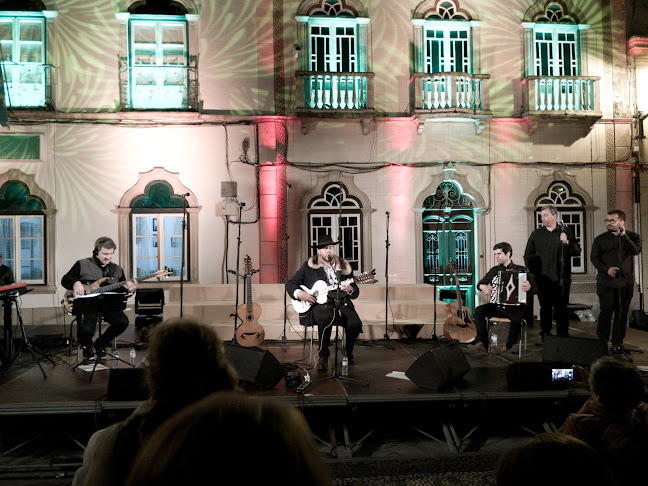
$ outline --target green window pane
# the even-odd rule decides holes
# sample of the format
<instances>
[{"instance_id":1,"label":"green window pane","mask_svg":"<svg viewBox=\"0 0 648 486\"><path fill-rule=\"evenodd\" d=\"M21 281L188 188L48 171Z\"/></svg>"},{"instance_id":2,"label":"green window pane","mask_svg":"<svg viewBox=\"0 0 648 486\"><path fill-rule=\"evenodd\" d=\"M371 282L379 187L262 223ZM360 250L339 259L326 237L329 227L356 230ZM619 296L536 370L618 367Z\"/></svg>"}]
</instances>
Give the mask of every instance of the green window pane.
<instances>
[{"instance_id":1,"label":"green window pane","mask_svg":"<svg viewBox=\"0 0 648 486\"><path fill-rule=\"evenodd\" d=\"M12 21L0 20L0 40L5 41L11 41L13 38L13 30L12 25L13 25ZM3 42L3 49L5 45Z\"/></svg>"},{"instance_id":2,"label":"green window pane","mask_svg":"<svg viewBox=\"0 0 648 486\"><path fill-rule=\"evenodd\" d=\"M40 136L22 135L0 135L0 159L31 160L40 160Z\"/></svg>"},{"instance_id":3,"label":"green window pane","mask_svg":"<svg viewBox=\"0 0 648 486\"><path fill-rule=\"evenodd\" d=\"M20 41L35 41L42 42L42 21L20 21Z\"/></svg>"}]
</instances>

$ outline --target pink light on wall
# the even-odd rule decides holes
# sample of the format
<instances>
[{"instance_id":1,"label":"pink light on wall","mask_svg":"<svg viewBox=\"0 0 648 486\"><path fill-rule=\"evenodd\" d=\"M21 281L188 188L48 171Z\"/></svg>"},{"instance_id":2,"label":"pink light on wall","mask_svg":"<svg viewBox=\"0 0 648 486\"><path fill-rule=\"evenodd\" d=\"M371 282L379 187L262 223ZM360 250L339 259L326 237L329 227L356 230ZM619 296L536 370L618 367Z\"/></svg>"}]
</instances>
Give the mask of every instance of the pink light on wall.
<instances>
[{"instance_id":1,"label":"pink light on wall","mask_svg":"<svg viewBox=\"0 0 648 486\"><path fill-rule=\"evenodd\" d=\"M386 141L386 146L391 149L395 150L399 152L404 152L410 149L414 146L414 141L417 137L417 133L415 125L409 121L405 122L390 123L389 135Z\"/></svg>"}]
</instances>

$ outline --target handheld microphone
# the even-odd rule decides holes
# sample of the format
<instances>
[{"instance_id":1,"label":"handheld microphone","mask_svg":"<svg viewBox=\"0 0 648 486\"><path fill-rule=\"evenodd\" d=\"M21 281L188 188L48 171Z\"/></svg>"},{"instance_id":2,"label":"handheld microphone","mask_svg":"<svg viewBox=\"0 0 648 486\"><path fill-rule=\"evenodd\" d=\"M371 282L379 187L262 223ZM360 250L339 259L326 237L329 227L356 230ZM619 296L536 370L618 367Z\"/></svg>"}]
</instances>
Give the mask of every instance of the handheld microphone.
<instances>
[{"instance_id":1,"label":"handheld microphone","mask_svg":"<svg viewBox=\"0 0 648 486\"><path fill-rule=\"evenodd\" d=\"M386 215L389 216L390 214L389 210L388 212L387 210Z\"/></svg>"},{"instance_id":2,"label":"handheld microphone","mask_svg":"<svg viewBox=\"0 0 648 486\"><path fill-rule=\"evenodd\" d=\"M190 196L190 193L187 192L187 193L181 195L186 197Z\"/></svg>"},{"instance_id":3,"label":"handheld microphone","mask_svg":"<svg viewBox=\"0 0 648 486\"><path fill-rule=\"evenodd\" d=\"M245 207L246 203L242 202L240 203L239 203L241 207Z\"/></svg>"},{"instance_id":4,"label":"handheld microphone","mask_svg":"<svg viewBox=\"0 0 648 486\"><path fill-rule=\"evenodd\" d=\"M328 261L331 266L333 266L333 259L332 255L329 254L328 257Z\"/></svg>"}]
</instances>

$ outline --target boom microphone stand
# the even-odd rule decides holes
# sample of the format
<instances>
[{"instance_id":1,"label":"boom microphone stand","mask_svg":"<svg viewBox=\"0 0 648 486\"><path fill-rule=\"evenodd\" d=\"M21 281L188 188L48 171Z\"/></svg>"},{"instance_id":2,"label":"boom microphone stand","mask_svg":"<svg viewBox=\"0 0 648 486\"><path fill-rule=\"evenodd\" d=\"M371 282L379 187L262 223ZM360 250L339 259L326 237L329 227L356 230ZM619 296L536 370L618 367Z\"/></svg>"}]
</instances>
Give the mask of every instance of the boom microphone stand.
<instances>
[{"instance_id":1,"label":"boom microphone stand","mask_svg":"<svg viewBox=\"0 0 648 486\"><path fill-rule=\"evenodd\" d=\"M285 267L284 278L284 284L286 283L288 275L288 240L289 238L287 229L288 225L288 219L286 216L284 223L284 263ZM284 316L283 329L282 342L284 346L284 349L286 349L287 341L286 331L287 323L287 293L284 288L283 296L284 298ZM291 184L286 184L286 190L285 207L287 212L288 206L288 194Z\"/></svg>"}]
</instances>

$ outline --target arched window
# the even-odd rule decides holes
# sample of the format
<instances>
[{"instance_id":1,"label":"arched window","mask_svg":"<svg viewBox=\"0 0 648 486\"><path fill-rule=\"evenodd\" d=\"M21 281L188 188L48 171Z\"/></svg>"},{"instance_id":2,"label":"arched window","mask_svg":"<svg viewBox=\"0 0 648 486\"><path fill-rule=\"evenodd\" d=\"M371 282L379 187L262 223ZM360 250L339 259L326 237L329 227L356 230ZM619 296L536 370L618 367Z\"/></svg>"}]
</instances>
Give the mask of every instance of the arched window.
<instances>
[{"instance_id":1,"label":"arched window","mask_svg":"<svg viewBox=\"0 0 648 486\"><path fill-rule=\"evenodd\" d=\"M340 183L331 183L324 187L321 195L310 202L309 207L309 222L310 246L315 245L324 234L329 234L334 241L341 240L338 254L349 261L355 271L359 271L362 263L362 214L360 202L355 198L348 195L346 187Z\"/></svg>"},{"instance_id":2,"label":"arched window","mask_svg":"<svg viewBox=\"0 0 648 486\"><path fill-rule=\"evenodd\" d=\"M193 282L198 282L197 220L200 209L193 193L179 181L179 174L167 171L159 166L148 172L141 173L138 182L122 196L117 212L119 216L119 246L131 250L120 254L120 262L124 268L129 268L133 277L154 273L158 269L170 267L173 271L168 280L179 280L181 271L182 251L182 223L184 215L183 209L186 204L185 259L184 279ZM181 194L189 194L185 199Z\"/></svg>"},{"instance_id":3,"label":"arched window","mask_svg":"<svg viewBox=\"0 0 648 486\"><path fill-rule=\"evenodd\" d=\"M540 196L536 201L535 220L535 227L538 228L542 226L541 217L541 207L550 205L555 206L558 211L558 220L562 222L574 231L574 233L581 247L584 248L585 222L585 211L583 199L579 196L573 193L571 186L565 181L556 181L549 186L546 193ZM580 256L572 257L572 273L586 273L585 252L582 252Z\"/></svg>"},{"instance_id":4,"label":"arched window","mask_svg":"<svg viewBox=\"0 0 648 486\"><path fill-rule=\"evenodd\" d=\"M33 175L25 174L15 168L0 175L0 251L3 255L3 263L11 268L17 281L39 286L36 291L56 291L55 256L55 237L56 233L55 220L56 211L52 198L35 183Z\"/></svg>"}]
</instances>

